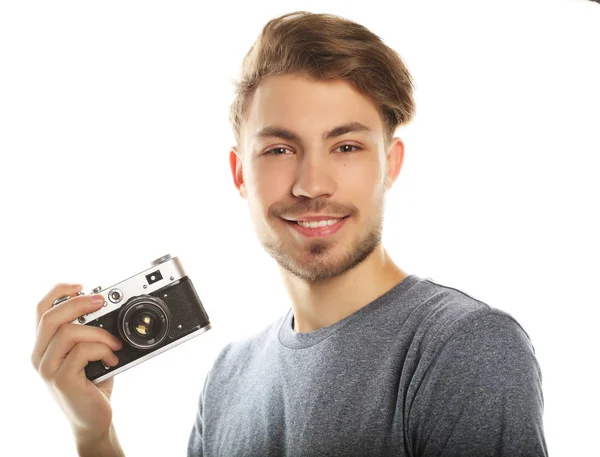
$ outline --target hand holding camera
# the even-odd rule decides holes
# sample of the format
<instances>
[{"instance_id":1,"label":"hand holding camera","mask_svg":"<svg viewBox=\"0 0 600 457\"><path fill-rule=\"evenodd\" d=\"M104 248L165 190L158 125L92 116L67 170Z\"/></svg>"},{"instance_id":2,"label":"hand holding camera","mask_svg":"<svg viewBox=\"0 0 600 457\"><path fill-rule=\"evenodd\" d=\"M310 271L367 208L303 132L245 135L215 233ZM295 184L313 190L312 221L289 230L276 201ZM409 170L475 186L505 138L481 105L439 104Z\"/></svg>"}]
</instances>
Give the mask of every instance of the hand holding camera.
<instances>
[{"instance_id":1,"label":"hand holding camera","mask_svg":"<svg viewBox=\"0 0 600 457\"><path fill-rule=\"evenodd\" d=\"M118 359L114 352L120 349L123 344L118 338L102 328L70 324L70 322L87 313L94 312L103 306L104 300L92 301L95 296L77 295L82 287L66 284L58 284L38 303L36 317L37 335L31 359L34 367L42 377L54 398L66 415L72 426L76 438L88 441L100 441L108 435L112 420L112 411L110 400L114 380L110 379L95 385L87 379L84 368L91 361L100 360L107 365L117 365ZM65 295L74 296L57 307L53 307L54 300Z\"/></svg>"},{"instance_id":2,"label":"hand holding camera","mask_svg":"<svg viewBox=\"0 0 600 457\"><path fill-rule=\"evenodd\" d=\"M110 401L113 385L113 376L200 334L211 328L209 319L191 281L177 258L167 255L153 261L150 268L104 290L100 287L95 288L92 295L83 294L79 285L58 284L38 303L36 321L37 335L31 358L34 367L46 383L51 393L71 423L79 448L93 449L96 454L102 447L104 455L123 455L112 425L112 410Z\"/></svg>"}]
</instances>

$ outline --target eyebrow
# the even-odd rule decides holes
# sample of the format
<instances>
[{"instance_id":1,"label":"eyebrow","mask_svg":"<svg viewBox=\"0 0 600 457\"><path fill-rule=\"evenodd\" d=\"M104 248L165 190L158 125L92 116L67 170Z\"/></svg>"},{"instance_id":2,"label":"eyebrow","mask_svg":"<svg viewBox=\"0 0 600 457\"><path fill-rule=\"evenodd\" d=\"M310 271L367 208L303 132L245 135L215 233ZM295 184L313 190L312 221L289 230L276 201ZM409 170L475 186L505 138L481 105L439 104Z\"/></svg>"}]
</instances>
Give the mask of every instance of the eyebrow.
<instances>
[{"instance_id":1,"label":"eyebrow","mask_svg":"<svg viewBox=\"0 0 600 457\"><path fill-rule=\"evenodd\" d=\"M301 143L300 137L294 132L288 129L275 125L269 126L260 129L254 136L254 138L276 137L295 142ZM343 124L323 133L322 138L325 140L340 136L352 132L371 132L372 129L359 122L348 122L350 123Z\"/></svg>"}]
</instances>

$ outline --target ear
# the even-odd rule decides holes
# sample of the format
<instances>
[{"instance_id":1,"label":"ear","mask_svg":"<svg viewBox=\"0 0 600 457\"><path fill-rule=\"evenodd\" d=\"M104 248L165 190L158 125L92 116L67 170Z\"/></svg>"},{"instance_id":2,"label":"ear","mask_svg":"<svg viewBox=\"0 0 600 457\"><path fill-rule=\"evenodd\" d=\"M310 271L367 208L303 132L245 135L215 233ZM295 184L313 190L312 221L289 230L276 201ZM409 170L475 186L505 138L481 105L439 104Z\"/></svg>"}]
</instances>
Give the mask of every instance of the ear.
<instances>
[{"instance_id":1,"label":"ear","mask_svg":"<svg viewBox=\"0 0 600 457\"><path fill-rule=\"evenodd\" d=\"M400 173L403 164L404 156L404 143L400 138L394 137L391 141L386 156L386 169L385 184L386 190L390 189Z\"/></svg>"},{"instance_id":2,"label":"ear","mask_svg":"<svg viewBox=\"0 0 600 457\"><path fill-rule=\"evenodd\" d=\"M230 166L234 183L242 198L247 198L245 183L244 185L242 166L242 159L241 155L235 146L230 150L229 157Z\"/></svg>"}]
</instances>

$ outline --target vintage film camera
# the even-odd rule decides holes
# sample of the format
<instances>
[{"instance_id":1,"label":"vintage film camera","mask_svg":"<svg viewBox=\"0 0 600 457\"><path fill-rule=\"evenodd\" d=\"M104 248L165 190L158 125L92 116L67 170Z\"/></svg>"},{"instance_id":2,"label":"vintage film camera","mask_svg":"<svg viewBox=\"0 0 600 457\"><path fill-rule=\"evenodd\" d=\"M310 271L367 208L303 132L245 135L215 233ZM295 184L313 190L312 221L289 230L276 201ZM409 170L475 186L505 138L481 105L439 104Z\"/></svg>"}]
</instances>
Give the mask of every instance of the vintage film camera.
<instances>
[{"instance_id":1,"label":"vintage film camera","mask_svg":"<svg viewBox=\"0 0 600 457\"><path fill-rule=\"evenodd\" d=\"M98 310L80 317L71 323L101 327L119 337L124 343L122 349L115 352L120 361L115 367L107 367L100 361L92 361L85 367L86 377L96 384L149 359L206 331L211 328L208 316L191 281L186 274L178 258L168 254L152 262L151 267L134 276L107 288L95 287L92 292L103 295L105 299L104 306ZM72 297L64 296L55 300L53 307ZM84 295L83 291L76 295Z\"/></svg>"}]
</instances>

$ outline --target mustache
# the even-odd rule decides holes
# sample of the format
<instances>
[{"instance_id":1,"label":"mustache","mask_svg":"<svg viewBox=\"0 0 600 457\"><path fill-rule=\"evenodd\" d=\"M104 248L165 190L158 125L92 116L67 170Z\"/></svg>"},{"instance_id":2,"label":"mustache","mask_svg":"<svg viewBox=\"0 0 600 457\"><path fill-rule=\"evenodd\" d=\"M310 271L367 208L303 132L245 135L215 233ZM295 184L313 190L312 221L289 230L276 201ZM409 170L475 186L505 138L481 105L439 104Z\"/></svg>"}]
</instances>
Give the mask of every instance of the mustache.
<instances>
[{"instance_id":1,"label":"mustache","mask_svg":"<svg viewBox=\"0 0 600 457\"><path fill-rule=\"evenodd\" d=\"M359 211L355 205L342 205L324 198L319 198L317 199L308 199L291 204L279 203L273 204L269 209L268 214L272 217L278 217L310 213L318 213L352 215Z\"/></svg>"}]
</instances>

